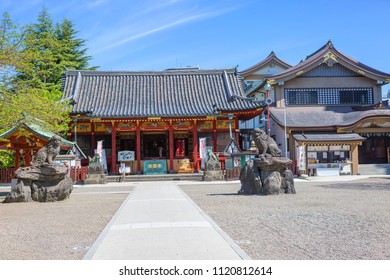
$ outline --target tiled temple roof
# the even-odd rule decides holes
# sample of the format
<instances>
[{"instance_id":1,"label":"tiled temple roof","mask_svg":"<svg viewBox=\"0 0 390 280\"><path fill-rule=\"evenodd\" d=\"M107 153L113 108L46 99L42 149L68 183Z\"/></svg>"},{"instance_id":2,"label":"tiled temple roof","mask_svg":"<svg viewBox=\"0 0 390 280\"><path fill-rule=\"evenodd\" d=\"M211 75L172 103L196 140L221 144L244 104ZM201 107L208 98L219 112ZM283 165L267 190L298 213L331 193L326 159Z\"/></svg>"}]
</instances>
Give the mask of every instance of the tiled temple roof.
<instances>
[{"instance_id":1,"label":"tiled temple roof","mask_svg":"<svg viewBox=\"0 0 390 280\"><path fill-rule=\"evenodd\" d=\"M354 133L341 134L337 134L333 133L334 134L294 134L293 137L300 142L304 142L308 143L313 142L347 142L354 141L361 142L367 139L363 137L358 134Z\"/></svg>"},{"instance_id":2,"label":"tiled temple roof","mask_svg":"<svg viewBox=\"0 0 390 280\"><path fill-rule=\"evenodd\" d=\"M70 70L66 72L63 89L64 94L63 98L73 100L74 104L72 113L77 114L84 113L94 117L106 118L113 117L184 117L202 116L213 115L216 111L227 112L235 112L255 109L261 107L259 104L244 99L243 88L235 69L210 70L188 69L173 69L162 71L128 72L108 71L84 71ZM234 98L236 95L243 98Z\"/></svg>"},{"instance_id":3,"label":"tiled temple roof","mask_svg":"<svg viewBox=\"0 0 390 280\"><path fill-rule=\"evenodd\" d=\"M372 117L390 117L390 109L374 109L363 111L356 111L351 107L336 107L328 106L326 107L286 107L286 123L289 128L323 128L327 127L338 128L350 126L364 119ZM284 126L284 108L272 108L271 112L271 116L279 125Z\"/></svg>"}]
</instances>

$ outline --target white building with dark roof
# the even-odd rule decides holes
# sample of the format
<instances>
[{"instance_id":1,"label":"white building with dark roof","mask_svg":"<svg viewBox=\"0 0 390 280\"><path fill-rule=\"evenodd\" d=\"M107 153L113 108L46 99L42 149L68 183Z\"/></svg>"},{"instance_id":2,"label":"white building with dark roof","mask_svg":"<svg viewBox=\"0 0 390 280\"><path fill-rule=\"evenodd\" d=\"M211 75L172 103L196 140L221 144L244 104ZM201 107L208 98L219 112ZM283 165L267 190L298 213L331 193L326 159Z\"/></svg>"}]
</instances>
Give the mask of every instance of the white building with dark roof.
<instances>
[{"instance_id":1,"label":"white building with dark roof","mask_svg":"<svg viewBox=\"0 0 390 280\"><path fill-rule=\"evenodd\" d=\"M390 147L390 110L382 100L382 86L390 82L390 74L382 72L366 65L338 51L330 41L321 48L296 65L274 74L263 77L264 82L270 85L274 96L275 105L270 107L271 133L276 140L284 154L292 158L295 162L300 173L313 174L325 174L328 169L341 169L347 164L351 174L359 174L358 165L366 163L388 163L390 159L389 151ZM245 74L249 76L246 70Z\"/></svg>"}]
</instances>

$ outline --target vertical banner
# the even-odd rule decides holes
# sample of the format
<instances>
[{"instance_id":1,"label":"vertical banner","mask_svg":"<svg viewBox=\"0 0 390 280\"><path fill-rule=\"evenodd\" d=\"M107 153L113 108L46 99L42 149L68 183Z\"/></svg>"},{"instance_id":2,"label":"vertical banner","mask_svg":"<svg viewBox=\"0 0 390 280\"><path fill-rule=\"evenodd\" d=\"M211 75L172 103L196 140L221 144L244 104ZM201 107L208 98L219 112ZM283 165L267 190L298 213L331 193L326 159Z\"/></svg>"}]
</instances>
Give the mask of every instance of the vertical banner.
<instances>
[{"instance_id":1,"label":"vertical banner","mask_svg":"<svg viewBox=\"0 0 390 280\"><path fill-rule=\"evenodd\" d=\"M99 154L100 161L102 164L102 154L103 144L103 140L101 141L97 141L97 147L96 152L98 156Z\"/></svg>"},{"instance_id":2,"label":"vertical banner","mask_svg":"<svg viewBox=\"0 0 390 280\"><path fill-rule=\"evenodd\" d=\"M201 169L204 169L205 167L205 161L207 156L206 151L206 138L199 138L199 156L201 159Z\"/></svg>"},{"instance_id":3,"label":"vertical banner","mask_svg":"<svg viewBox=\"0 0 390 280\"><path fill-rule=\"evenodd\" d=\"M97 141L97 150L96 148L95 152L98 156L99 154L100 162L102 164L105 171L106 173L107 171L107 163L105 150L103 148L103 140L99 141Z\"/></svg>"},{"instance_id":4,"label":"vertical banner","mask_svg":"<svg viewBox=\"0 0 390 280\"><path fill-rule=\"evenodd\" d=\"M202 159L206 158L207 154L206 156L206 138L199 138L199 155L201 159Z\"/></svg>"},{"instance_id":5,"label":"vertical banner","mask_svg":"<svg viewBox=\"0 0 390 280\"><path fill-rule=\"evenodd\" d=\"M298 162L299 166L299 170L302 171L306 171L306 152L305 145L301 146L300 144L299 149L299 160Z\"/></svg>"}]
</instances>

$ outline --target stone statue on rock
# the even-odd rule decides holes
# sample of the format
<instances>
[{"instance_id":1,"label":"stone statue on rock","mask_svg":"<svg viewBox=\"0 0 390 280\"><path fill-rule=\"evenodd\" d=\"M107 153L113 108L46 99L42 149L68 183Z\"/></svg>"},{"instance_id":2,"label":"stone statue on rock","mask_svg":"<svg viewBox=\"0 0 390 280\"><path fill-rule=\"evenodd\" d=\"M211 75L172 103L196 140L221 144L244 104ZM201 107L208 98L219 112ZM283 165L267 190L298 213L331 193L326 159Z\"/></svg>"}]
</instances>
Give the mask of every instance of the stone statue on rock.
<instances>
[{"instance_id":1,"label":"stone statue on rock","mask_svg":"<svg viewBox=\"0 0 390 280\"><path fill-rule=\"evenodd\" d=\"M17 179L16 185L12 187L11 192L5 197L4 203L15 202L28 202L32 200L42 202L51 202L63 200L68 198L73 189L73 182L67 175L68 171L68 167L64 165L57 165L54 161L60 150L61 139L58 135L54 135L45 146L41 148L33 158L30 166L18 168L15 172Z\"/></svg>"},{"instance_id":2,"label":"stone statue on rock","mask_svg":"<svg viewBox=\"0 0 390 280\"><path fill-rule=\"evenodd\" d=\"M296 194L293 178L293 175L289 168L292 164L292 160L281 156L281 151L275 141L262 130L257 128L252 131L253 140L258 151L257 158L247 161L245 165L241 170L240 174L241 188L237 193L248 195L252 194L269 195L273 195L282 193L287 194Z\"/></svg>"},{"instance_id":3,"label":"stone statue on rock","mask_svg":"<svg viewBox=\"0 0 390 280\"><path fill-rule=\"evenodd\" d=\"M259 152L259 156L262 157L280 157L281 155L281 151L276 143L273 138L269 137L266 132L258 128L255 128L251 133L254 142Z\"/></svg>"},{"instance_id":4,"label":"stone statue on rock","mask_svg":"<svg viewBox=\"0 0 390 280\"><path fill-rule=\"evenodd\" d=\"M41 166L45 164L46 163L49 165L54 165L54 161L55 157L59 154L60 150L61 139L58 135L54 135L45 146L41 148L33 158L32 162L30 164L33 166Z\"/></svg>"},{"instance_id":5,"label":"stone statue on rock","mask_svg":"<svg viewBox=\"0 0 390 280\"><path fill-rule=\"evenodd\" d=\"M96 153L95 154L92 158L88 156L89 159L88 172L86 180L85 179L84 184L106 184L107 182L106 177L104 173L104 167L102 163L101 164L101 159L99 155Z\"/></svg>"},{"instance_id":6,"label":"stone statue on rock","mask_svg":"<svg viewBox=\"0 0 390 280\"><path fill-rule=\"evenodd\" d=\"M218 158L210 149L207 153L208 158L205 165L205 169L202 178L203 181L211 181L224 180L224 176L223 172L221 168L221 164Z\"/></svg>"}]
</instances>

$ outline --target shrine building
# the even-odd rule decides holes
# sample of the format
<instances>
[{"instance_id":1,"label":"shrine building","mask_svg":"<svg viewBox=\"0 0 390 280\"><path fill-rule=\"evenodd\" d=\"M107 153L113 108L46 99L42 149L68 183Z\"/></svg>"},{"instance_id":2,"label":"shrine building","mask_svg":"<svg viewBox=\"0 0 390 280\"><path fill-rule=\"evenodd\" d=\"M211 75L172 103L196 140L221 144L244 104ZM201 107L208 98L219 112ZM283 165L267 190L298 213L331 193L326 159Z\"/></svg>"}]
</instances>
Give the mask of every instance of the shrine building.
<instances>
[{"instance_id":1,"label":"shrine building","mask_svg":"<svg viewBox=\"0 0 390 280\"><path fill-rule=\"evenodd\" d=\"M26 121L25 119L21 119L15 126L1 134L0 135L0 150L10 150L15 152L15 170L22 166L29 166L34 156L40 148L44 147L55 134L44 129L44 123L39 124ZM61 137L61 151L68 151L79 148L74 143Z\"/></svg>"},{"instance_id":2,"label":"shrine building","mask_svg":"<svg viewBox=\"0 0 390 280\"><path fill-rule=\"evenodd\" d=\"M262 113L263 106L245 97L241 80L237 73L236 69L204 70L197 68L180 68L161 71L136 72L67 70L63 82L63 99L70 100L73 105L71 116L73 120L70 124L71 130L68 135L69 140L76 142L86 155L94 155L98 142L103 140L103 147L109 173L116 174L121 163L118 159L118 153L122 151L134 152L134 160L126 163L133 174L143 174L148 163L153 163L169 173L184 171L195 172L200 169L199 139L206 139L204 144L208 146L223 159L222 153L233 138L239 144L240 133L237 121L250 119ZM183 162L187 164L182 171Z\"/></svg>"}]
</instances>

